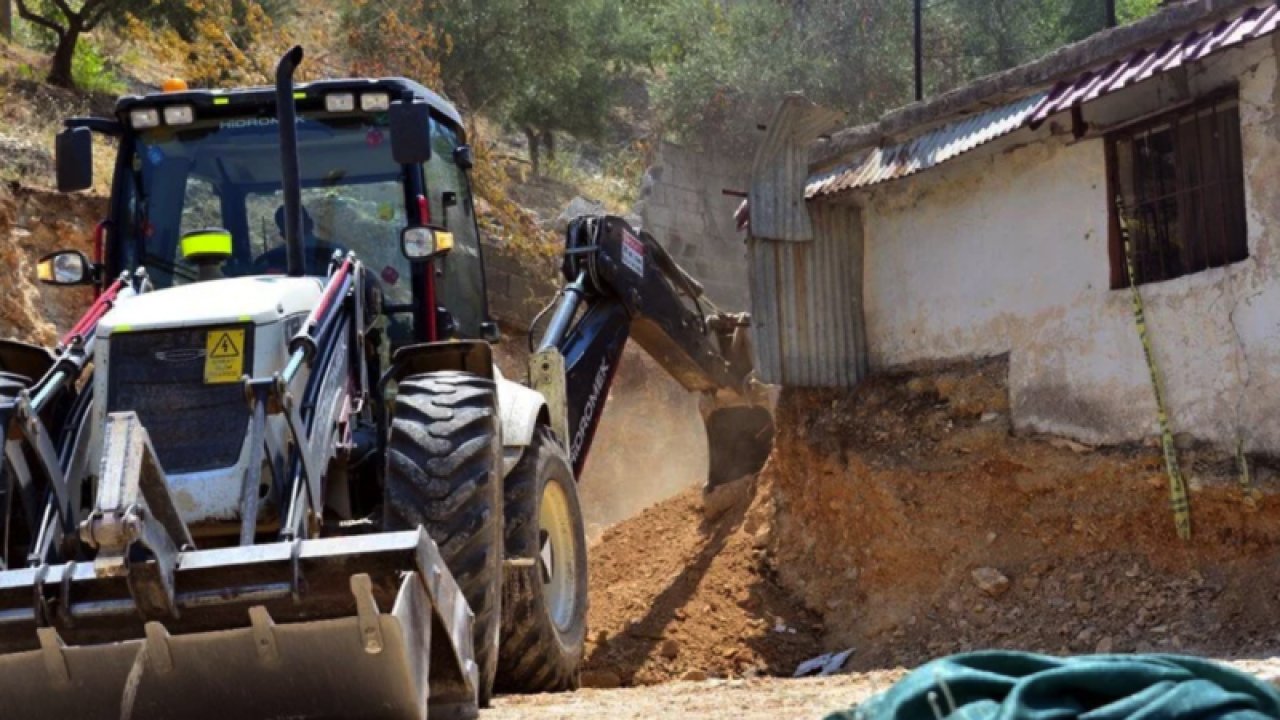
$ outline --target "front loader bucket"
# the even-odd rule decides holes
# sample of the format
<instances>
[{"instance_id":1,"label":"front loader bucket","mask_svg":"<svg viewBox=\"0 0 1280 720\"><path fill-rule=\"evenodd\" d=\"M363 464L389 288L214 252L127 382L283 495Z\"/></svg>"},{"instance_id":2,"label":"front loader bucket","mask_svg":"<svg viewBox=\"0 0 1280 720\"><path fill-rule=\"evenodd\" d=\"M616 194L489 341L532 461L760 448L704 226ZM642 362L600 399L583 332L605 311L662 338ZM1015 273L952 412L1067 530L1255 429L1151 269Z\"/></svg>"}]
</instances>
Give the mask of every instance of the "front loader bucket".
<instances>
[{"instance_id":1,"label":"front loader bucket","mask_svg":"<svg viewBox=\"0 0 1280 720\"><path fill-rule=\"evenodd\" d=\"M473 717L477 714L470 610L426 533L404 532L183 553L175 579L178 618L142 623L126 594L119 597L120 579L84 563L47 567L39 584L40 569L0 572L0 648L0 706L12 717L141 720L160 718L204 719ZM35 616L50 613L52 622L37 628ZM31 607L33 596L51 600L38 610ZM11 604L25 590L26 607Z\"/></svg>"}]
</instances>

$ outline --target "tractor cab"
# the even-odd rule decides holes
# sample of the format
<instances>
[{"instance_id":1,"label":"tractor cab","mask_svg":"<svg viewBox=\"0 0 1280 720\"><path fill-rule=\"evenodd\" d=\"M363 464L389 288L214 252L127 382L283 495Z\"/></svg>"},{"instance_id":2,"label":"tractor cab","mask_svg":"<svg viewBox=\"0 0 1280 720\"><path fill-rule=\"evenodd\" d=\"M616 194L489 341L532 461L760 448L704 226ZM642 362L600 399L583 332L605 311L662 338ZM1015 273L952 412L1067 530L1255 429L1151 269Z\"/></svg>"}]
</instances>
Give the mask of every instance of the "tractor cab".
<instances>
[{"instance_id":1,"label":"tractor cab","mask_svg":"<svg viewBox=\"0 0 1280 720\"><path fill-rule=\"evenodd\" d=\"M472 157L458 112L440 96L407 79L323 81L295 87L304 274L324 277L335 257L353 251L367 269L392 346L427 340L483 337L489 332L480 244L468 175ZM119 147L112 184L111 210L94 264L99 270L90 281L103 285L123 272L143 268L150 287L160 289L232 277L284 275L288 269L279 127L272 89L190 90L180 85L170 91L120 99L113 120L72 118L58 140L58 178L61 191L84 189L92 184L92 136L95 131L118 137Z\"/></svg>"}]
</instances>

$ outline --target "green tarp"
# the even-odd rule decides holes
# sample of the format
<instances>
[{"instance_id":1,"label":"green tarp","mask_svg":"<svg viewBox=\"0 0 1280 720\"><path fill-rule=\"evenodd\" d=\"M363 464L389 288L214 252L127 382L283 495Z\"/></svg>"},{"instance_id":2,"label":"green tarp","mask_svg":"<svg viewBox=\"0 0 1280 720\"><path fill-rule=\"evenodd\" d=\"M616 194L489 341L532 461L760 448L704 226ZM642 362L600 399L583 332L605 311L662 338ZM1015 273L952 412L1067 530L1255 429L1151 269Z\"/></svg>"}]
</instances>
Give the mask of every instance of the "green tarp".
<instances>
[{"instance_id":1,"label":"green tarp","mask_svg":"<svg viewBox=\"0 0 1280 720\"><path fill-rule=\"evenodd\" d=\"M1269 685L1253 677L1202 659L1167 655L1104 655L1063 658L1004 651L983 651L944 658L923 665L886 692L849 711L830 716L830 720L1073 720L1259 720L1280 718L1280 694Z\"/></svg>"}]
</instances>

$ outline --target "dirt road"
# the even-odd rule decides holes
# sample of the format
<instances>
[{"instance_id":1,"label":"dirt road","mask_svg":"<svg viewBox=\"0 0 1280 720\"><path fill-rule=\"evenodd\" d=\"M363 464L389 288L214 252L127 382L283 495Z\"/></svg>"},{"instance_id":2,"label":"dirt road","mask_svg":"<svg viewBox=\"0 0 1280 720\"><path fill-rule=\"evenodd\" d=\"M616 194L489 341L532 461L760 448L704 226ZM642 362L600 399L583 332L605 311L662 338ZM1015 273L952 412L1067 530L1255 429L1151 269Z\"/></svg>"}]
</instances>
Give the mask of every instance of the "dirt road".
<instances>
[{"instance_id":1,"label":"dirt road","mask_svg":"<svg viewBox=\"0 0 1280 720\"><path fill-rule=\"evenodd\" d=\"M886 689L906 674L902 669L814 679L790 680L773 678L749 680L714 680L700 683L680 682L637 688L610 690L583 690L576 693L498 699L494 709L481 713L482 720L610 718L616 720L676 717L715 720L765 720L779 717L820 718L831 712L848 708ZM1226 664L1257 675L1275 684L1280 680L1280 657L1262 660L1231 661Z\"/></svg>"},{"instance_id":2,"label":"dirt road","mask_svg":"<svg viewBox=\"0 0 1280 720\"><path fill-rule=\"evenodd\" d=\"M586 690L564 695L548 695L499 699L494 709L481 714L481 720L501 720L523 718L608 718L612 719L693 718L748 720L763 720L781 717L819 718L833 711L847 708L885 689L904 674L900 670L837 677L795 680L769 679L740 680L713 680L699 683L679 682L662 685L612 690Z\"/></svg>"}]
</instances>

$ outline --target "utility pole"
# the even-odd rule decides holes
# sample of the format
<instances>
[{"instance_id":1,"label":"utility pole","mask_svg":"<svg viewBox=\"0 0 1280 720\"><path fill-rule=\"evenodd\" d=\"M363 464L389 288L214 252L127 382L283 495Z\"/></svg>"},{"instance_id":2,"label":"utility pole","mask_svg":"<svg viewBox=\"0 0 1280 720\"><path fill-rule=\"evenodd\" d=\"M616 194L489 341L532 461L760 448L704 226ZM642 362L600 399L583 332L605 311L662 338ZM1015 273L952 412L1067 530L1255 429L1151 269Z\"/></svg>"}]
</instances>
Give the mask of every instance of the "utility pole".
<instances>
[{"instance_id":1,"label":"utility pole","mask_svg":"<svg viewBox=\"0 0 1280 720\"><path fill-rule=\"evenodd\" d=\"M915 101L923 101L924 94L923 71L923 0L914 0L913 6L914 14L914 69ZM1115 0L1106 0L1110 3Z\"/></svg>"},{"instance_id":2,"label":"utility pole","mask_svg":"<svg viewBox=\"0 0 1280 720\"><path fill-rule=\"evenodd\" d=\"M1104 0L1106 17L1106 28L1115 28L1118 24L1116 2L1115 0Z\"/></svg>"}]
</instances>

